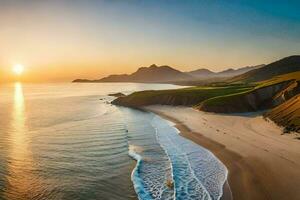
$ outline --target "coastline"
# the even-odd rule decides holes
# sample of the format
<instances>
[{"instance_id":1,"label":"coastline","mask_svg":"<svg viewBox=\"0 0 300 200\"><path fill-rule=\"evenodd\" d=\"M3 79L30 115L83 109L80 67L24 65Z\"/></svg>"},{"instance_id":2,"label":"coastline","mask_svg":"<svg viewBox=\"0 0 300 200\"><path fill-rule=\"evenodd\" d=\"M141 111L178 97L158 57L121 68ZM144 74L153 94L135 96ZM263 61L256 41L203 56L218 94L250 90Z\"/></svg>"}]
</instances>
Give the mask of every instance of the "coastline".
<instances>
[{"instance_id":1,"label":"coastline","mask_svg":"<svg viewBox=\"0 0 300 200\"><path fill-rule=\"evenodd\" d=\"M180 131L182 135L209 150L226 166L229 172L228 177L228 184L224 184L224 191L221 200L237 199L241 200L246 199L254 199L258 200L271 199L297 199L300 193L297 187L300 183L300 169L299 171L300 159L299 153L300 148L299 142L289 137L280 135L280 129L258 117L225 116L205 113L185 107L157 106L148 106L143 109L154 113L176 124L176 128ZM236 135L243 132L247 132L247 138L241 139L242 135ZM272 129L268 133L264 133L264 126L268 126L267 128ZM257 124L258 129L252 127L252 123ZM223 123L223 118L230 122ZM220 122L220 127L213 127ZM265 144L265 146L258 146L261 144ZM241 128L241 123L245 130ZM248 120L254 120L249 122Z\"/></svg>"}]
</instances>

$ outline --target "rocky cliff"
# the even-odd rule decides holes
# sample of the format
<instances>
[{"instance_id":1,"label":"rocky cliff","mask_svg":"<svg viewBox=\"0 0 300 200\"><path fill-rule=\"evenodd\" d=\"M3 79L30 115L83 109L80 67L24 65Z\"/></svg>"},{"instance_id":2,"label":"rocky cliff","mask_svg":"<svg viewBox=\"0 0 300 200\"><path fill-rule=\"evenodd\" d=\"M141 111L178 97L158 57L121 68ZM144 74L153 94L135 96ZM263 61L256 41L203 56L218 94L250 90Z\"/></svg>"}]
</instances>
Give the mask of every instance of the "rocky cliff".
<instances>
[{"instance_id":1,"label":"rocky cliff","mask_svg":"<svg viewBox=\"0 0 300 200\"><path fill-rule=\"evenodd\" d=\"M300 94L298 94L298 95L294 97L282 104L276 107L270 111L265 114L264 116L270 119L276 123L277 124L284 127L284 132L292 132L290 131L300 132Z\"/></svg>"}]
</instances>

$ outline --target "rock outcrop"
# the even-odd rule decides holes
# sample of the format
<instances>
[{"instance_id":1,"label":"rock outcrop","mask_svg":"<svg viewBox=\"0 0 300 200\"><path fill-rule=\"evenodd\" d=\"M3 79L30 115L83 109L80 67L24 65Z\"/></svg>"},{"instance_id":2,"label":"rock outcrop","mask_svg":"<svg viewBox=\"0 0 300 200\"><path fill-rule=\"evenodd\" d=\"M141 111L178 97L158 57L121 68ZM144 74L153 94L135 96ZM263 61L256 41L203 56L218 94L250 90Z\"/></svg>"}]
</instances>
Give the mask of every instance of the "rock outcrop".
<instances>
[{"instance_id":1,"label":"rock outcrop","mask_svg":"<svg viewBox=\"0 0 300 200\"><path fill-rule=\"evenodd\" d=\"M290 99L284 103L276 107L268 112L264 115L265 117L270 119L279 125L285 127L284 130L286 133L294 131L296 132L300 132L300 94L298 94L298 95Z\"/></svg>"}]
</instances>

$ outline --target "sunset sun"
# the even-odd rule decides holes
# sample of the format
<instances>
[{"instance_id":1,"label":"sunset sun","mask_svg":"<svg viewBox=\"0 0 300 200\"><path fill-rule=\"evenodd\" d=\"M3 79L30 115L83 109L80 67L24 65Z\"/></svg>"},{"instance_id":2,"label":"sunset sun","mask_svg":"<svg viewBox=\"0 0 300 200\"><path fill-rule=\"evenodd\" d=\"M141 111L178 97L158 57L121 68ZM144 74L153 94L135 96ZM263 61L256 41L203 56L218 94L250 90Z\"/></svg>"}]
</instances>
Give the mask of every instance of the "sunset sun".
<instances>
[{"instance_id":1,"label":"sunset sun","mask_svg":"<svg viewBox=\"0 0 300 200\"><path fill-rule=\"evenodd\" d=\"M24 70L24 66L20 64L15 64L17 65L14 65L12 69L15 74L17 75L21 75L22 74Z\"/></svg>"}]
</instances>

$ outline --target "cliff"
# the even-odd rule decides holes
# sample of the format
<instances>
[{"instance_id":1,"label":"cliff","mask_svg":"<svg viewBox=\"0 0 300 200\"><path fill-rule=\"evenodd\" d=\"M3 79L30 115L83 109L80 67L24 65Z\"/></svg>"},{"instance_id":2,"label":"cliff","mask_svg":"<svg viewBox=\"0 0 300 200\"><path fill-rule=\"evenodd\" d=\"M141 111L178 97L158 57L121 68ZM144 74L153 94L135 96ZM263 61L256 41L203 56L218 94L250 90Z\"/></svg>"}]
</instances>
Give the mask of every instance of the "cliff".
<instances>
[{"instance_id":1,"label":"cliff","mask_svg":"<svg viewBox=\"0 0 300 200\"><path fill-rule=\"evenodd\" d=\"M264 116L270 119L276 123L277 124L284 127L284 132L292 132L290 131L300 132L300 94L298 94L298 95L290 99L284 103L276 107L270 111L265 114Z\"/></svg>"},{"instance_id":2,"label":"cliff","mask_svg":"<svg viewBox=\"0 0 300 200\"><path fill-rule=\"evenodd\" d=\"M286 101L288 94L292 94L294 90L296 90L298 83L292 80L293 81L286 81L278 83L273 85L261 87L256 88L249 91L244 92L236 94L232 94L225 96L221 96L209 99L201 103L197 108L203 111L221 113L234 113L251 112L268 109L272 108Z\"/></svg>"}]
</instances>

